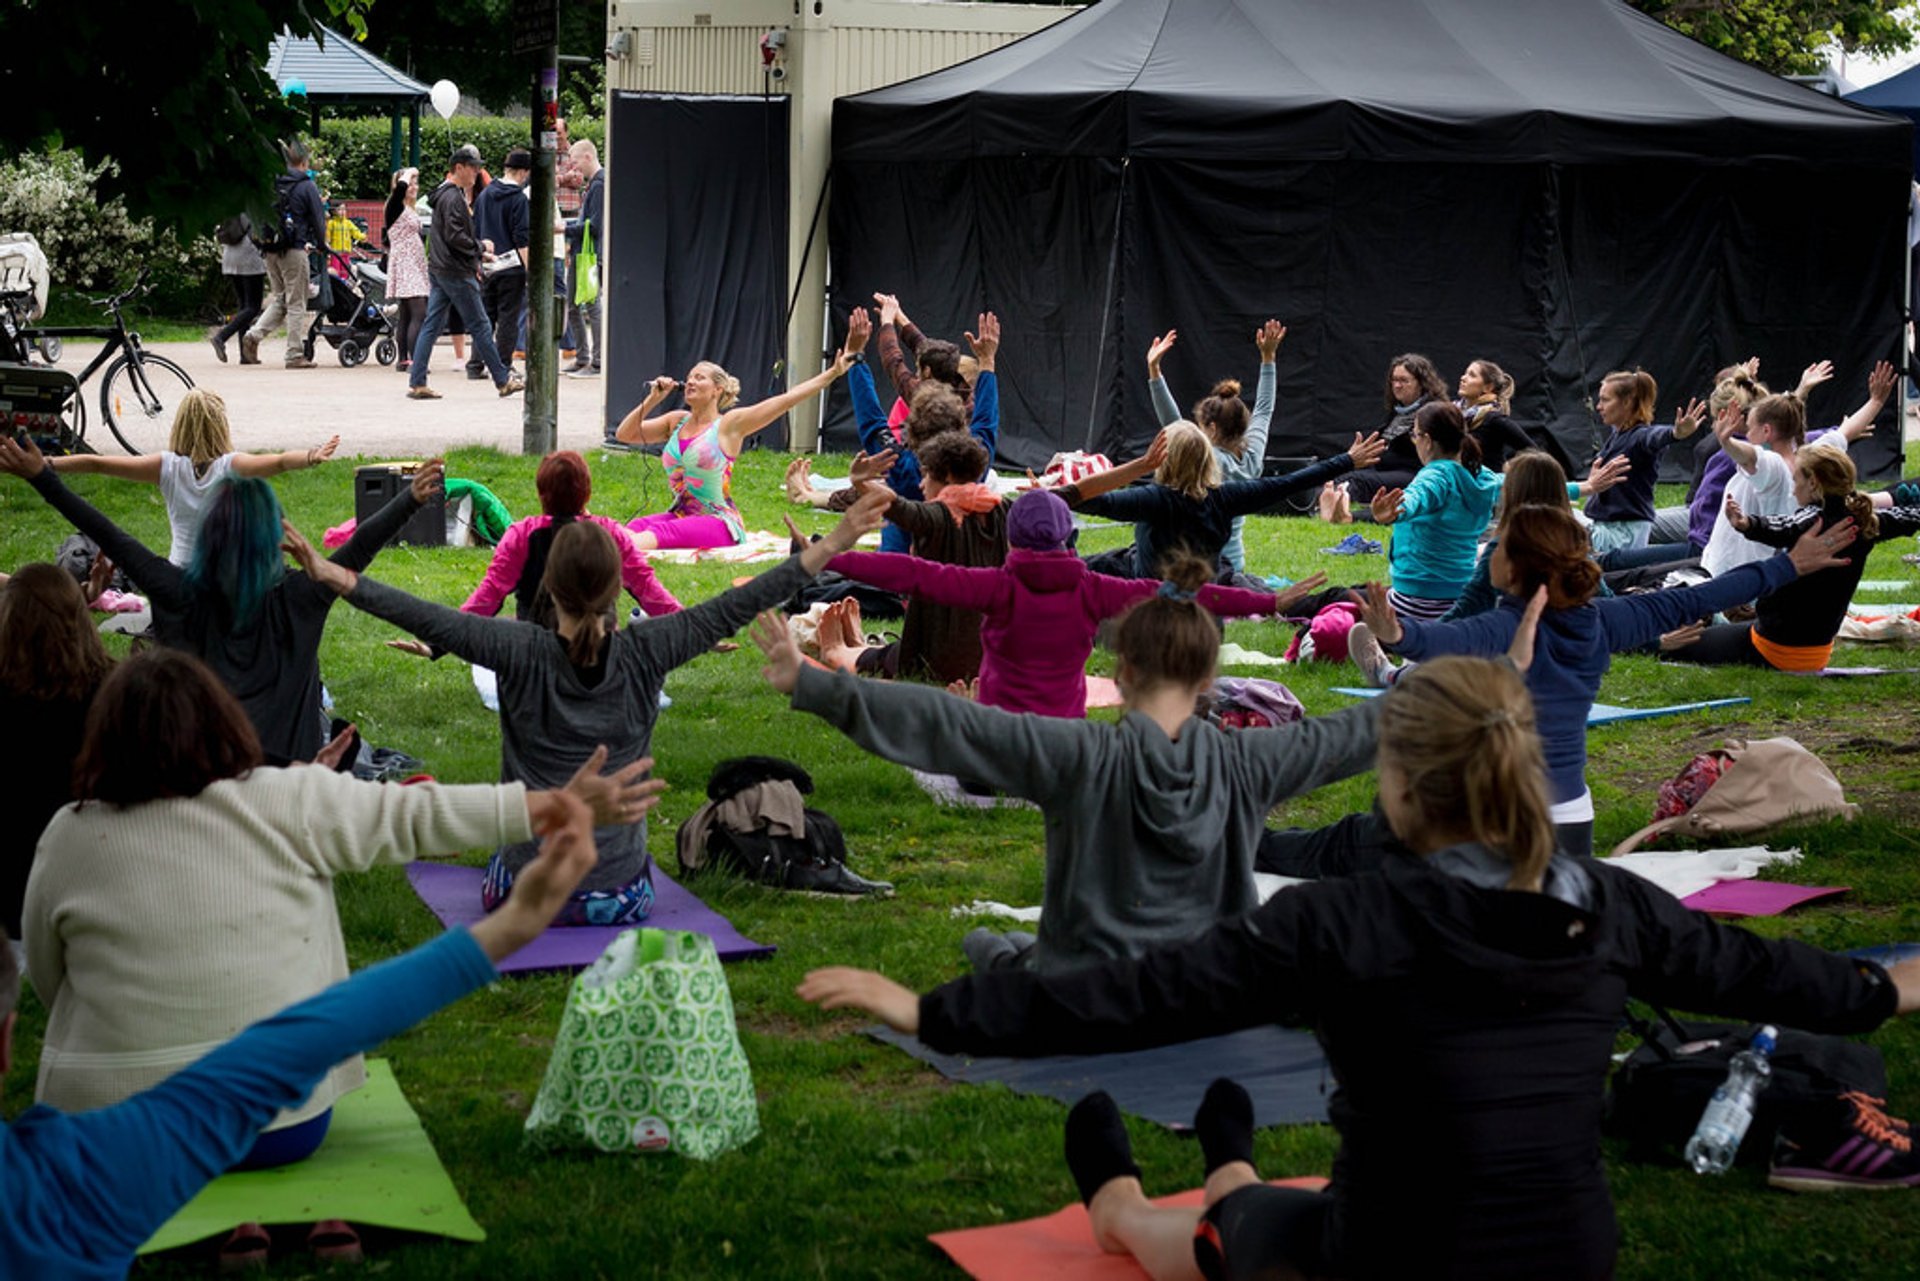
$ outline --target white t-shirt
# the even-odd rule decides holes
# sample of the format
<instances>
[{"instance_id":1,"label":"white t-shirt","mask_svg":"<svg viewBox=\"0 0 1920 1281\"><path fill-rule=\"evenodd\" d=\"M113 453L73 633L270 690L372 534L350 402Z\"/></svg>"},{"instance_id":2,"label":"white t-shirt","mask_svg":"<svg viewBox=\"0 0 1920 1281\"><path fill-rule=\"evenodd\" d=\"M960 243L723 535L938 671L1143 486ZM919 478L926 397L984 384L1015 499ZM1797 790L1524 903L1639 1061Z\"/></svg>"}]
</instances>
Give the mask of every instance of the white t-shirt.
<instances>
[{"instance_id":1,"label":"white t-shirt","mask_svg":"<svg viewBox=\"0 0 1920 1281\"><path fill-rule=\"evenodd\" d=\"M234 454L229 453L212 461L203 473L198 474L189 458L172 452L162 453L159 485L171 526L172 538L168 561L185 569L191 562L202 523L217 494L219 484L230 476Z\"/></svg>"},{"instance_id":2,"label":"white t-shirt","mask_svg":"<svg viewBox=\"0 0 1920 1281\"><path fill-rule=\"evenodd\" d=\"M1737 467L1725 491L1749 517L1785 517L1796 511L1791 468L1785 459L1771 449L1760 448L1755 470L1751 475ZM1740 566L1764 560L1775 554L1776 548L1752 540L1733 528L1727 517L1724 504L1716 517L1709 541L1702 555L1702 567L1714 578Z\"/></svg>"}]
</instances>

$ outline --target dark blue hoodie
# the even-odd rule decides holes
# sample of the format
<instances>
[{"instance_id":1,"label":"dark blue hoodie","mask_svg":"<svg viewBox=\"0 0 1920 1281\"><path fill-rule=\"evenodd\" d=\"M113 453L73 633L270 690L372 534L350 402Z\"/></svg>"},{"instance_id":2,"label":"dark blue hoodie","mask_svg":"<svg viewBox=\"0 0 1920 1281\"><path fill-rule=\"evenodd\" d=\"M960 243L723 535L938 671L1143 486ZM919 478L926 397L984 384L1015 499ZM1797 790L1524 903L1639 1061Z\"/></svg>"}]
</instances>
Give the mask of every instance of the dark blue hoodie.
<instances>
[{"instance_id":1,"label":"dark blue hoodie","mask_svg":"<svg viewBox=\"0 0 1920 1281\"><path fill-rule=\"evenodd\" d=\"M1547 609L1539 626L1533 661L1524 678L1533 698L1555 805L1585 795L1586 721L1600 683L1610 667L1611 653L1650 644L1671 629L1771 593L1795 579L1798 572L1788 556L1777 555L1765 561L1743 566L1702 586L1599 599L1572 609ZM1404 637L1389 649L1409 659L1424 660L1449 655L1497 656L1506 653L1521 619L1524 602L1503 593L1497 610L1447 623L1401 619Z\"/></svg>"}]
</instances>

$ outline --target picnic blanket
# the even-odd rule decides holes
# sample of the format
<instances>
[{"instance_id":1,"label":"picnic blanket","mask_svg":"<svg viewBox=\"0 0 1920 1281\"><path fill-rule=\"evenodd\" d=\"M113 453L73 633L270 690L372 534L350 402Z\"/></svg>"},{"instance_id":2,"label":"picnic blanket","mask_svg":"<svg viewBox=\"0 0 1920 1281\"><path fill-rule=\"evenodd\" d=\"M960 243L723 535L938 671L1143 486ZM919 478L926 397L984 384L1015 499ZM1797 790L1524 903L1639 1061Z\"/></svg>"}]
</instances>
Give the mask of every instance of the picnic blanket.
<instances>
[{"instance_id":1,"label":"picnic blanket","mask_svg":"<svg viewBox=\"0 0 1920 1281\"><path fill-rule=\"evenodd\" d=\"M1796 847L1780 850L1760 846L1704 850L1640 850L1604 859L1608 865L1637 874L1684 900L1721 882L1756 879L1763 869L1790 867L1801 860L1801 851Z\"/></svg>"},{"instance_id":2,"label":"picnic blanket","mask_svg":"<svg viewBox=\"0 0 1920 1281\"><path fill-rule=\"evenodd\" d=\"M1751 703L1750 697L1734 697L1648 708L1635 708L1596 702L1590 708L1587 724L1589 729L1617 723L1666 717L1696 711ZM1356 697L1378 697L1385 690L1356 687L1333 687L1333 692Z\"/></svg>"},{"instance_id":3,"label":"picnic blanket","mask_svg":"<svg viewBox=\"0 0 1920 1281\"><path fill-rule=\"evenodd\" d=\"M230 1231L239 1223L304 1224L324 1219L431 1234L467 1242L485 1241L486 1234L467 1209L385 1059L368 1059L366 1086L336 1100L330 1129L320 1148L308 1159L275 1169L229 1173L211 1182L148 1240L139 1253L171 1249Z\"/></svg>"},{"instance_id":4,"label":"picnic blanket","mask_svg":"<svg viewBox=\"0 0 1920 1281\"><path fill-rule=\"evenodd\" d=\"M1220 667L1237 666L1289 665L1285 658L1245 647L1235 642L1225 642L1219 648L1218 663Z\"/></svg>"},{"instance_id":5,"label":"picnic blanket","mask_svg":"<svg viewBox=\"0 0 1920 1281\"><path fill-rule=\"evenodd\" d=\"M731 923L669 877L656 862L653 872L655 905L644 926L693 931L711 936L723 962L769 955L776 949L745 937ZM501 961L497 967L502 974L555 970L577 970L591 965L614 939L631 926L550 927L527 946ZM479 868L417 861L407 865L408 882L444 926L470 925L485 916L480 894L485 872Z\"/></svg>"},{"instance_id":6,"label":"picnic blanket","mask_svg":"<svg viewBox=\"0 0 1920 1281\"><path fill-rule=\"evenodd\" d=\"M1331 1083L1320 1047L1312 1033L1270 1025L1152 1049L1093 1055L1067 1055L1032 1058L979 1057L938 1053L914 1038L877 1025L863 1030L874 1039L893 1045L959 1083L1001 1083L1017 1093L1047 1097L1071 1104L1097 1089L1108 1090L1121 1110L1173 1129L1187 1130L1209 1082L1222 1075L1244 1086L1254 1101L1256 1126L1324 1122Z\"/></svg>"},{"instance_id":7,"label":"picnic blanket","mask_svg":"<svg viewBox=\"0 0 1920 1281\"><path fill-rule=\"evenodd\" d=\"M1047 1216L1010 1223L931 1234L927 1238L977 1281L1140 1281L1148 1275L1131 1256L1105 1254L1094 1241L1086 1208L1078 1202ZM1157 1206L1198 1207L1203 1204L1203 1190L1198 1188L1152 1200ZM1305 1177L1269 1181L1275 1186L1320 1190L1328 1183L1323 1177Z\"/></svg>"}]
</instances>

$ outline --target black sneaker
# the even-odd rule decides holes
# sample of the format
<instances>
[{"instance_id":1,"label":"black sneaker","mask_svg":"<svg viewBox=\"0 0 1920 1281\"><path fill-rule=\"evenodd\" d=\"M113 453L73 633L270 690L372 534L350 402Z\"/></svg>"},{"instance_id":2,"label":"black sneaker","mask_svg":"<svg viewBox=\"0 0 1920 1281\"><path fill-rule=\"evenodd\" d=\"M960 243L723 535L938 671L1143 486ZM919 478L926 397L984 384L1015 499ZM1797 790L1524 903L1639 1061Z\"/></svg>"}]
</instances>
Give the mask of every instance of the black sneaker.
<instances>
[{"instance_id":1,"label":"black sneaker","mask_svg":"<svg viewBox=\"0 0 1920 1281\"><path fill-rule=\"evenodd\" d=\"M893 897L895 887L890 883L869 880L853 872L843 863L830 859L789 862L785 872L783 888L812 895Z\"/></svg>"},{"instance_id":2,"label":"black sneaker","mask_svg":"<svg viewBox=\"0 0 1920 1281\"><path fill-rule=\"evenodd\" d=\"M1818 1131L1815 1137L1796 1140L1782 1135L1769 1176L1770 1186L1797 1191L1833 1191L1920 1186L1920 1160L1916 1160L1908 1123L1883 1113L1881 1100L1852 1091L1837 1099L1831 1128Z\"/></svg>"}]
</instances>

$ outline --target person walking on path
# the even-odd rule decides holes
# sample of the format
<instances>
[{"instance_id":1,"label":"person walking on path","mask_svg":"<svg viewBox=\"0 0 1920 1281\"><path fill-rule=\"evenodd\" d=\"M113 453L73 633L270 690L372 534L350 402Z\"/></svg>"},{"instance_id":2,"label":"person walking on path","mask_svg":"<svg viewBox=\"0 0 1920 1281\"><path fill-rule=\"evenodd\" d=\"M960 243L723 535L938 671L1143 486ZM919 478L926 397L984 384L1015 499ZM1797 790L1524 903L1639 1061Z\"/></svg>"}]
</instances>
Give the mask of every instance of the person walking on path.
<instances>
[{"instance_id":1,"label":"person walking on path","mask_svg":"<svg viewBox=\"0 0 1920 1281\"><path fill-rule=\"evenodd\" d=\"M578 298L579 257L586 237L591 237L596 263L600 256L603 240L604 170L600 164L595 145L591 140L583 139L574 143L570 153L576 171L585 176L578 218L566 223L567 240L573 264L568 276L568 298ZM600 303L597 294L592 302L577 304L577 321L573 328L576 344L576 360L569 370L570 376L591 377L600 375L603 356L601 338L602 328Z\"/></svg>"},{"instance_id":2,"label":"person walking on path","mask_svg":"<svg viewBox=\"0 0 1920 1281\"><path fill-rule=\"evenodd\" d=\"M259 344L284 321L287 333L286 368L312 368L315 364L307 354L305 343L311 320L308 309L309 249L325 244L326 209L309 172L310 149L297 138L283 145L286 169L276 180L274 209L271 222L257 237L264 261L269 297L266 307L241 338L242 363L258 363Z\"/></svg>"},{"instance_id":3,"label":"person walking on path","mask_svg":"<svg viewBox=\"0 0 1920 1281\"><path fill-rule=\"evenodd\" d=\"M481 239L494 245L494 257L487 267L482 292L486 313L493 326L494 346L509 365L519 337L523 310L527 296L530 237L529 203L525 189L533 161L525 148L513 148L504 159L504 178L491 184L474 200L474 218ZM486 375L476 349L466 364L467 376L475 381Z\"/></svg>"},{"instance_id":4,"label":"person walking on path","mask_svg":"<svg viewBox=\"0 0 1920 1281\"><path fill-rule=\"evenodd\" d=\"M263 309L267 265L253 238L253 227L249 216L243 212L224 220L215 231L215 239L220 246L222 274L229 279L235 292L237 307L229 322L212 333L209 340L219 361L227 364L227 341L246 332ZM243 354L241 363L258 363L257 356L250 361Z\"/></svg>"},{"instance_id":5,"label":"person walking on path","mask_svg":"<svg viewBox=\"0 0 1920 1281\"><path fill-rule=\"evenodd\" d=\"M469 143L454 151L450 175L431 196L432 230L428 260L430 291L426 321L411 355L408 397L421 400L441 398L427 383L428 367L433 347L445 327L450 309L458 313L473 345L503 398L524 390L524 382L512 375L495 345L486 318L477 281L482 253L493 247L476 236L467 197L483 165L477 149Z\"/></svg>"}]
</instances>

